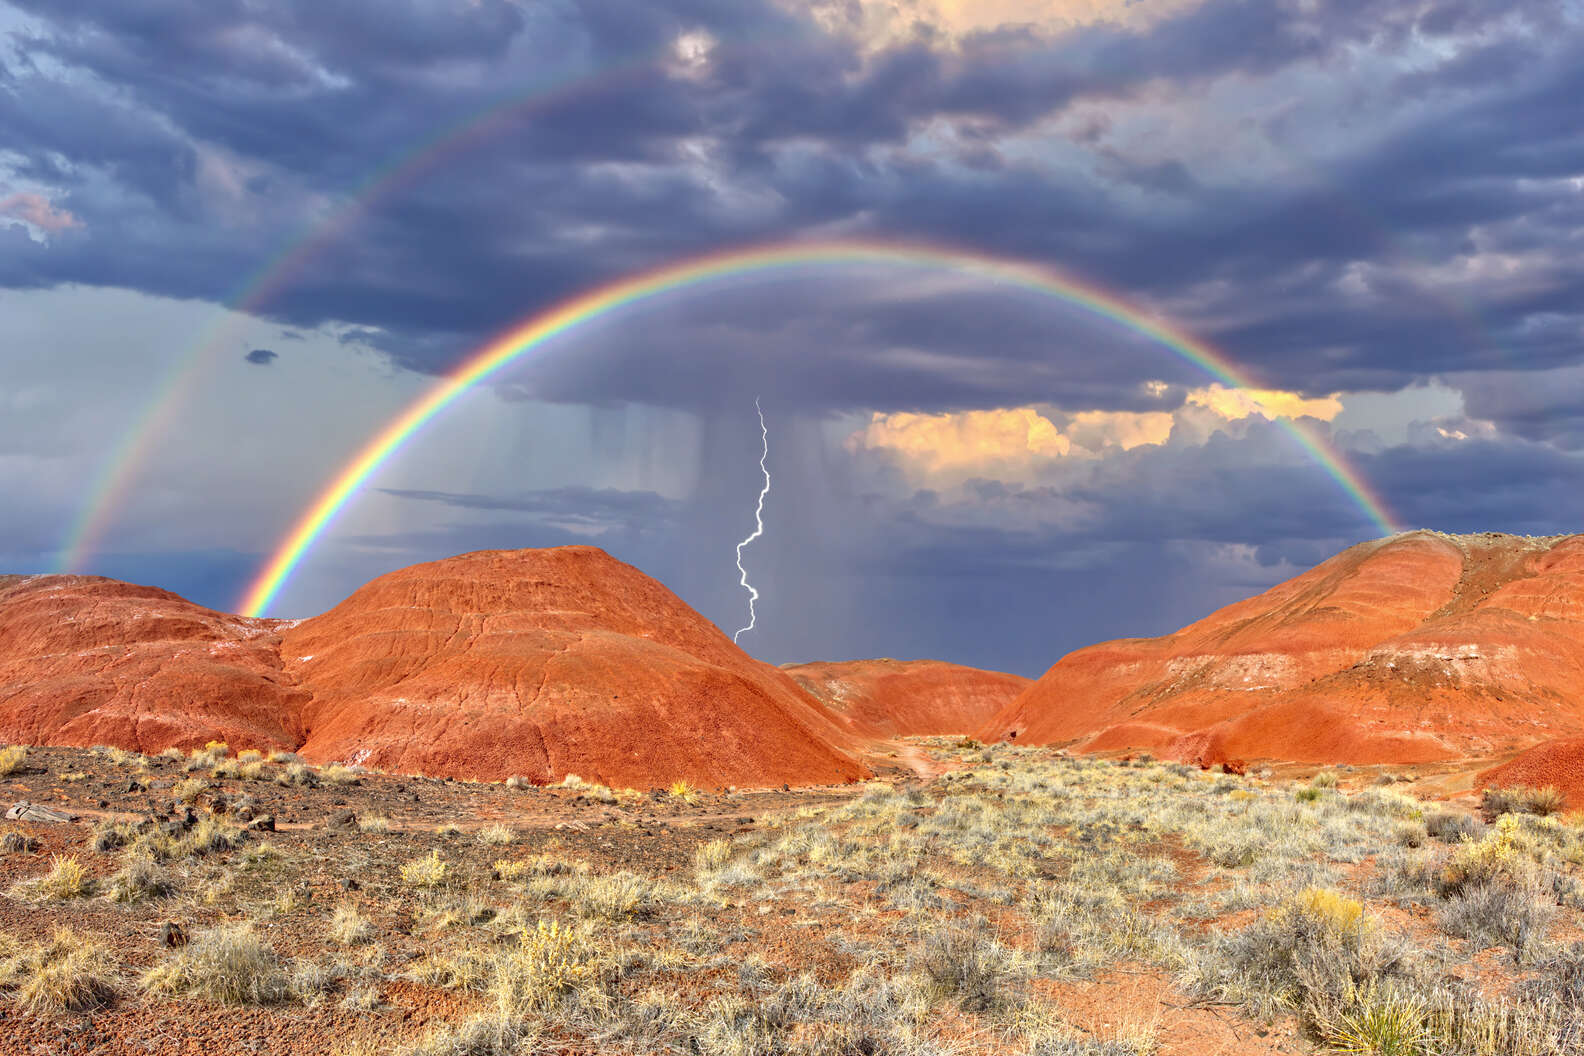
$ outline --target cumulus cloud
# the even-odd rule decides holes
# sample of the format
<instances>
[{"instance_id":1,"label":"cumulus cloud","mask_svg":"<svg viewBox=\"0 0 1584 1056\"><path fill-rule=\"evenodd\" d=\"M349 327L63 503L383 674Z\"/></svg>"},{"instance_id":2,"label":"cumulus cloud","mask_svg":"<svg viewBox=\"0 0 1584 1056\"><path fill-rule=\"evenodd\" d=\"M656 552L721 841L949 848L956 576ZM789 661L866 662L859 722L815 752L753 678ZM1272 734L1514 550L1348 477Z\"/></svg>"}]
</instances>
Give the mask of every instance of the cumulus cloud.
<instances>
[{"instance_id":1,"label":"cumulus cloud","mask_svg":"<svg viewBox=\"0 0 1584 1056\"><path fill-rule=\"evenodd\" d=\"M1161 446L1178 436L1186 443L1202 444L1229 424L1256 417L1265 421L1302 416L1328 422L1344 411L1342 393L1312 399L1280 390L1231 388L1218 383L1188 390L1176 411L1137 411L1090 409L1073 412L1022 407L931 414L874 412L868 424L848 436L845 447L851 452L882 456L900 465L911 482L938 486L979 477L1012 481L1034 481L1062 460L1097 458L1146 446ZM1149 382L1143 388L1160 398L1170 391L1160 382Z\"/></svg>"}]
</instances>

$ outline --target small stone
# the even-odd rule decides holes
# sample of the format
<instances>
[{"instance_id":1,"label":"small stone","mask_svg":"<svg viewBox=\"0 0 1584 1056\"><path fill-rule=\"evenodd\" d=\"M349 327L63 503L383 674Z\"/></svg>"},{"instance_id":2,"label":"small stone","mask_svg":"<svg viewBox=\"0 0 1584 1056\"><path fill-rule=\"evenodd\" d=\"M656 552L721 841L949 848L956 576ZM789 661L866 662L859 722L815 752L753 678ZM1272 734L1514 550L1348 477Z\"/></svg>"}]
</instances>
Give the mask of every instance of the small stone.
<instances>
[{"instance_id":1,"label":"small stone","mask_svg":"<svg viewBox=\"0 0 1584 1056\"><path fill-rule=\"evenodd\" d=\"M166 922L161 927L159 934L159 943L168 948L178 948L186 945L188 940L184 930L179 923L171 922Z\"/></svg>"},{"instance_id":2,"label":"small stone","mask_svg":"<svg viewBox=\"0 0 1584 1056\"><path fill-rule=\"evenodd\" d=\"M361 886L358 881L350 877L342 877L338 882L340 887L346 891L356 891L361 890Z\"/></svg>"},{"instance_id":3,"label":"small stone","mask_svg":"<svg viewBox=\"0 0 1584 1056\"><path fill-rule=\"evenodd\" d=\"M275 820L270 814L262 814L249 821L247 827L251 831L273 832L277 830Z\"/></svg>"},{"instance_id":4,"label":"small stone","mask_svg":"<svg viewBox=\"0 0 1584 1056\"><path fill-rule=\"evenodd\" d=\"M338 832L357 831L358 827L358 819L356 813L349 809L343 809L335 812L331 815L326 824L327 829Z\"/></svg>"}]
</instances>

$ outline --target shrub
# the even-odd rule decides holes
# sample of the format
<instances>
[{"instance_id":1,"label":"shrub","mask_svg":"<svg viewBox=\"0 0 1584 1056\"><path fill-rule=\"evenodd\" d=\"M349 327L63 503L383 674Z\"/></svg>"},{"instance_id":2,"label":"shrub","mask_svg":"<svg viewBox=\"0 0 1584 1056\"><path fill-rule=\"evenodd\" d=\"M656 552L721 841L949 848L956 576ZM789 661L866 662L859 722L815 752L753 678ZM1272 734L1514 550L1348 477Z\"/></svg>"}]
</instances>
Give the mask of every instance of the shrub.
<instances>
[{"instance_id":1,"label":"shrub","mask_svg":"<svg viewBox=\"0 0 1584 1056\"><path fill-rule=\"evenodd\" d=\"M330 922L330 933L332 938L338 945L347 946L359 945L367 942L375 935L375 929L352 905L344 903L338 906Z\"/></svg>"},{"instance_id":2,"label":"shrub","mask_svg":"<svg viewBox=\"0 0 1584 1056\"><path fill-rule=\"evenodd\" d=\"M277 772L275 776L275 782L281 785L313 788L319 784L318 777L311 768L299 761L291 761L285 769Z\"/></svg>"},{"instance_id":3,"label":"shrub","mask_svg":"<svg viewBox=\"0 0 1584 1056\"><path fill-rule=\"evenodd\" d=\"M732 852L732 843L725 839L715 839L702 844L695 849L694 858L695 870L700 873L711 873L717 871L727 862Z\"/></svg>"},{"instance_id":4,"label":"shrub","mask_svg":"<svg viewBox=\"0 0 1584 1056\"><path fill-rule=\"evenodd\" d=\"M1322 797L1323 793L1322 789L1315 787L1305 787L1297 790L1294 797L1300 802L1313 802L1317 801Z\"/></svg>"},{"instance_id":5,"label":"shrub","mask_svg":"<svg viewBox=\"0 0 1584 1056\"><path fill-rule=\"evenodd\" d=\"M229 1005L264 1005L282 1002L289 994L288 980L274 951L246 925L231 925L200 932L163 962L149 970L143 978L143 986L152 993L168 996L190 995Z\"/></svg>"},{"instance_id":6,"label":"shrub","mask_svg":"<svg viewBox=\"0 0 1584 1056\"><path fill-rule=\"evenodd\" d=\"M392 824L388 818L380 816L359 817L357 824L359 831L366 834L378 834L389 833Z\"/></svg>"},{"instance_id":7,"label":"shrub","mask_svg":"<svg viewBox=\"0 0 1584 1056\"><path fill-rule=\"evenodd\" d=\"M114 902L130 904L167 896L172 892L172 886L160 870L153 857L145 853L133 853L128 855L123 867L110 878L105 897Z\"/></svg>"},{"instance_id":8,"label":"shrub","mask_svg":"<svg viewBox=\"0 0 1584 1056\"><path fill-rule=\"evenodd\" d=\"M93 884L85 869L75 857L56 856L52 860L52 868L44 876L19 883L15 889L15 895L33 902L45 902L62 901L85 897L91 893Z\"/></svg>"},{"instance_id":9,"label":"shrub","mask_svg":"<svg viewBox=\"0 0 1584 1056\"><path fill-rule=\"evenodd\" d=\"M1403 973L1402 954L1396 941L1384 938L1363 912L1362 904L1329 889L1309 888L1285 902L1257 921L1218 942L1205 962L1209 977L1200 980L1200 990L1232 995L1256 1004L1266 1001L1297 1010L1311 1026L1323 1030L1352 1008L1358 995L1385 984Z\"/></svg>"},{"instance_id":10,"label":"shrub","mask_svg":"<svg viewBox=\"0 0 1584 1056\"><path fill-rule=\"evenodd\" d=\"M1337 775L1331 771L1320 771L1314 775L1310 783L1313 788L1320 789L1333 789L1337 787L1338 783Z\"/></svg>"},{"instance_id":11,"label":"shrub","mask_svg":"<svg viewBox=\"0 0 1584 1056\"><path fill-rule=\"evenodd\" d=\"M599 971L594 950L581 936L553 921L547 922L540 920L533 929L523 931L516 946L503 955L497 967L491 991L502 1016L517 1019L536 1011L548 1011L568 996L595 983Z\"/></svg>"},{"instance_id":12,"label":"shrub","mask_svg":"<svg viewBox=\"0 0 1584 1056\"><path fill-rule=\"evenodd\" d=\"M915 960L931 994L938 999L953 999L966 1011L985 1012L997 1010L1009 1003L1012 992L1021 980L1009 951L996 940L982 919L967 925L952 923L929 933L916 954Z\"/></svg>"},{"instance_id":13,"label":"shrub","mask_svg":"<svg viewBox=\"0 0 1584 1056\"><path fill-rule=\"evenodd\" d=\"M1516 818L1505 814L1480 840L1459 845L1447 861L1437 882L1438 894L1447 897L1461 893L1466 888L1503 879L1514 882L1526 880L1533 869L1533 864L1527 853L1525 836L1521 832Z\"/></svg>"},{"instance_id":14,"label":"shrub","mask_svg":"<svg viewBox=\"0 0 1584 1056\"><path fill-rule=\"evenodd\" d=\"M10 829L0 837L0 853L32 853L37 851L41 845L38 839L16 829Z\"/></svg>"},{"instance_id":15,"label":"shrub","mask_svg":"<svg viewBox=\"0 0 1584 1056\"><path fill-rule=\"evenodd\" d=\"M57 928L50 941L9 959L0 970L6 983L16 987L15 999L20 1007L33 1014L48 1015L69 1012L86 1012L109 1005L115 997L109 976L109 960L103 948L67 929Z\"/></svg>"},{"instance_id":16,"label":"shrub","mask_svg":"<svg viewBox=\"0 0 1584 1056\"><path fill-rule=\"evenodd\" d=\"M436 850L425 856L410 861L399 868L401 879L407 886L422 889L430 889L438 886L445 880L449 867Z\"/></svg>"},{"instance_id":17,"label":"shrub","mask_svg":"<svg viewBox=\"0 0 1584 1056\"><path fill-rule=\"evenodd\" d=\"M697 790L684 780L677 780L671 784L668 790L670 796L675 799L679 799L690 805L697 802L698 796Z\"/></svg>"},{"instance_id":18,"label":"shrub","mask_svg":"<svg viewBox=\"0 0 1584 1056\"><path fill-rule=\"evenodd\" d=\"M574 891L578 909L583 915L615 920L645 915L653 909L654 895L651 884L643 878L625 871L589 880Z\"/></svg>"},{"instance_id":19,"label":"shrub","mask_svg":"<svg viewBox=\"0 0 1584 1056\"><path fill-rule=\"evenodd\" d=\"M248 749L237 754L237 761L242 764L261 762L264 757L261 751L254 749Z\"/></svg>"},{"instance_id":20,"label":"shrub","mask_svg":"<svg viewBox=\"0 0 1584 1056\"><path fill-rule=\"evenodd\" d=\"M327 783L338 786L347 786L361 784L361 776L351 769L340 764L333 764L320 771L320 777Z\"/></svg>"},{"instance_id":21,"label":"shrub","mask_svg":"<svg viewBox=\"0 0 1584 1056\"><path fill-rule=\"evenodd\" d=\"M1389 989L1382 991L1372 990L1357 996L1352 1009L1339 1013L1334 1022L1323 1025L1321 1032L1327 1042L1344 1052L1382 1056L1422 1056L1437 1040L1426 1019L1426 1006L1422 998Z\"/></svg>"},{"instance_id":22,"label":"shrub","mask_svg":"<svg viewBox=\"0 0 1584 1056\"><path fill-rule=\"evenodd\" d=\"M510 845L515 839L515 832L505 825L495 824L482 829L478 833L479 840L486 845L499 846Z\"/></svg>"},{"instance_id":23,"label":"shrub","mask_svg":"<svg viewBox=\"0 0 1584 1056\"><path fill-rule=\"evenodd\" d=\"M1467 887L1438 909L1437 918L1442 928L1452 935L1471 940L1478 949L1498 944L1508 947L1518 961L1526 960L1544 933L1546 926L1554 914L1554 905L1534 882L1483 881Z\"/></svg>"},{"instance_id":24,"label":"shrub","mask_svg":"<svg viewBox=\"0 0 1584 1056\"><path fill-rule=\"evenodd\" d=\"M1434 838L1454 843L1467 839L1477 839L1483 832L1483 827L1478 820L1470 815L1458 812L1439 811L1426 818L1425 825L1428 835Z\"/></svg>"},{"instance_id":25,"label":"shrub","mask_svg":"<svg viewBox=\"0 0 1584 1056\"><path fill-rule=\"evenodd\" d=\"M1560 813L1566 805L1566 797L1558 788L1549 785L1542 787L1517 786L1484 789L1481 806L1487 817L1493 819L1504 814L1528 814L1547 816Z\"/></svg>"},{"instance_id":26,"label":"shrub","mask_svg":"<svg viewBox=\"0 0 1584 1056\"><path fill-rule=\"evenodd\" d=\"M208 783L200 778L189 778L176 785L172 792L173 798L182 803L191 804L209 788Z\"/></svg>"},{"instance_id":27,"label":"shrub","mask_svg":"<svg viewBox=\"0 0 1584 1056\"><path fill-rule=\"evenodd\" d=\"M10 776L19 772L25 767L28 756L27 747L18 745L14 745L0 748L0 777Z\"/></svg>"}]
</instances>

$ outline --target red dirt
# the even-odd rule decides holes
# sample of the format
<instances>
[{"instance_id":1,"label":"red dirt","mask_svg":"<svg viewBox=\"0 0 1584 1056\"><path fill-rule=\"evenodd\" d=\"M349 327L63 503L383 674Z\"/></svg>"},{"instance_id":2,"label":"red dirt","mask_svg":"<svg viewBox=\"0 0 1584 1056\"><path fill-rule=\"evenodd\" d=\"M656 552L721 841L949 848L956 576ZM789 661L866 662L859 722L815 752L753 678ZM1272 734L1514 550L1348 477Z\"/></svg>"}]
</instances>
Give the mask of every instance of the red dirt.
<instances>
[{"instance_id":1,"label":"red dirt","mask_svg":"<svg viewBox=\"0 0 1584 1056\"><path fill-rule=\"evenodd\" d=\"M861 747L786 675L738 650L728 637L656 581L594 547L566 547L547 550L481 552L404 569L376 579L333 610L286 631L282 648L290 676L313 691L302 753L310 760L348 759L381 769L494 780L518 773L541 783L569 773L613 786L652 785L679 779L710 786L838 783L866 776L851 752Z\"/></svg>"},{"instance_id":2,"label":"red dirt","mask_svg":"<svg viewBox=\"0 0 1584 1056\"><path fill-rule=\"evenodd\" d=\"M887 658L844 662L819 662L785 666L781 669L858 733L880 737L968 734L977 730L1007 706L1032 683L1022 676L967 667L934 660L900 661Z\"/></svg>"},{"instance_id":3,"label":"red dirt","mask_svg":"<svg viewBox=\"0 0 1584 1056\"><path fill-rule=\"evenodd\" d=\"M82 746L106 743L149 753L172 745L186 749L214 740L268 749L293 747L302 737L296 713L307 696L292 686L279 669L279 621L245 619L203 608L168 592L95 577L41 576L0 579L0 739L12 742Z\"/></svg>"},{"instance_id":4,"label":"red dirt","mask_svg":"<svg viewBox=\"0 0 1584 1056\"><path fill-rule=\"evenodd\" d=\"M1584 734L1584 535L1540 540L1494 534L1456 537L1418 531L1353 547L1304 574L1162 638L1115 641L1079 650L1062 659L980 733L986 738L1069 744L1084 751L1142 749L1201 764L1249 758L1356 764L1402 764L1514 752L1551 736Z\"/></svg>"},{"instance_id":5,"label":"red dirt","mask_svg":"<svg viewBox=\"0 0 1584 1056\"><path fill-rule=\"evenodd\" d=\"M313 762L346 761L383 769L484 780L520 775L536 782L555 782L570 773L612 785L652 786L678 780L709 786L841 783L869 775L856 755L868 746L783 673L752 658L660 584L593 547L477 553L401 570L373 581L328 613L299 623L238 618L196 606L168 592L91 577L50 576L0 579L0 741L83 746L109 744L148 752L224 739L234 748L296 749Z\"/></svg>"},{"instance_id":6,"label":"red dirt","mask_svg":"<svg viewBox=\"0 0 1584 1056\"><path fill-rule=\"evenodd\" d=\"M1494 787L1541 787L1554 786L1566 796L1567 806L1574 809L1584 808L1584 736L1544 742L1523 752L1508 762L1484 771L1474 778L1475 788Z\"/></svg>"}]
</instances>

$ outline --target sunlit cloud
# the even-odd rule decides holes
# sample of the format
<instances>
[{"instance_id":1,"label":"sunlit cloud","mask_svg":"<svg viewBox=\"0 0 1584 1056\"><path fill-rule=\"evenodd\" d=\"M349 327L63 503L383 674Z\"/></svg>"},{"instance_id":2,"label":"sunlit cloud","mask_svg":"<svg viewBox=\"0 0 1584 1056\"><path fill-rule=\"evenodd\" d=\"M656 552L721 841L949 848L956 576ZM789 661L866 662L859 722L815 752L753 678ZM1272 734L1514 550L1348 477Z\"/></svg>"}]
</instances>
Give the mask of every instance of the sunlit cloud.
<instances>
[{"instance_id":1,"label":"sunlit cloud","mask_svg":"<svg viewBox=\"0 0 1584 1056\"><path fill-rule=\"evenodd\" d=\"M71 228L81 226L81 221L69 211L56 208L48 198L35 192L18 192L0 199L0 218L19 220L46 233L55 233Z\"/></svg>"},{"instance_id":2,"label":"sunlit cloud","mask_svg":"<svg viewBox=\"0 0 1584 1056\"><path fill-rule=\"evenodd\" d=\"M1340 393L1316 398L1306 398L1297 393L1287 391L1231 388L1218 384L1190 391L1186 401L1189 405L1207 408L1222 418L1231 421L1259 415L1268 419L1308 417L1330 422L1343 410Z\"/></svg>"},{"instance_id":3,"label":"sunlit cloud","mask_svg":"<svg viewBox=\"0 0 1584 1056\"><path fill-rule=\"evenodd\" d=\"M1180 424L1193 426L1179 433L1180 443L1199 443L1222 426L1254 417L1267 419L1308 417L1330 422L1344 409L1340 393L1312 399L1287 391L1234 389L1215 384L1188 391L1183 405L1175 411L1121 411L1089 409L1074 412L1044 411L1031 406L934 414L874 413L868 425L847 437L846 447L852 453L867 452L891 459L914 483L936 485L958 482L977 476L1006 480L1033 480L1065 460L1092 460L1146 446L1168 444Z\"/></svg>"}]
</instances>

